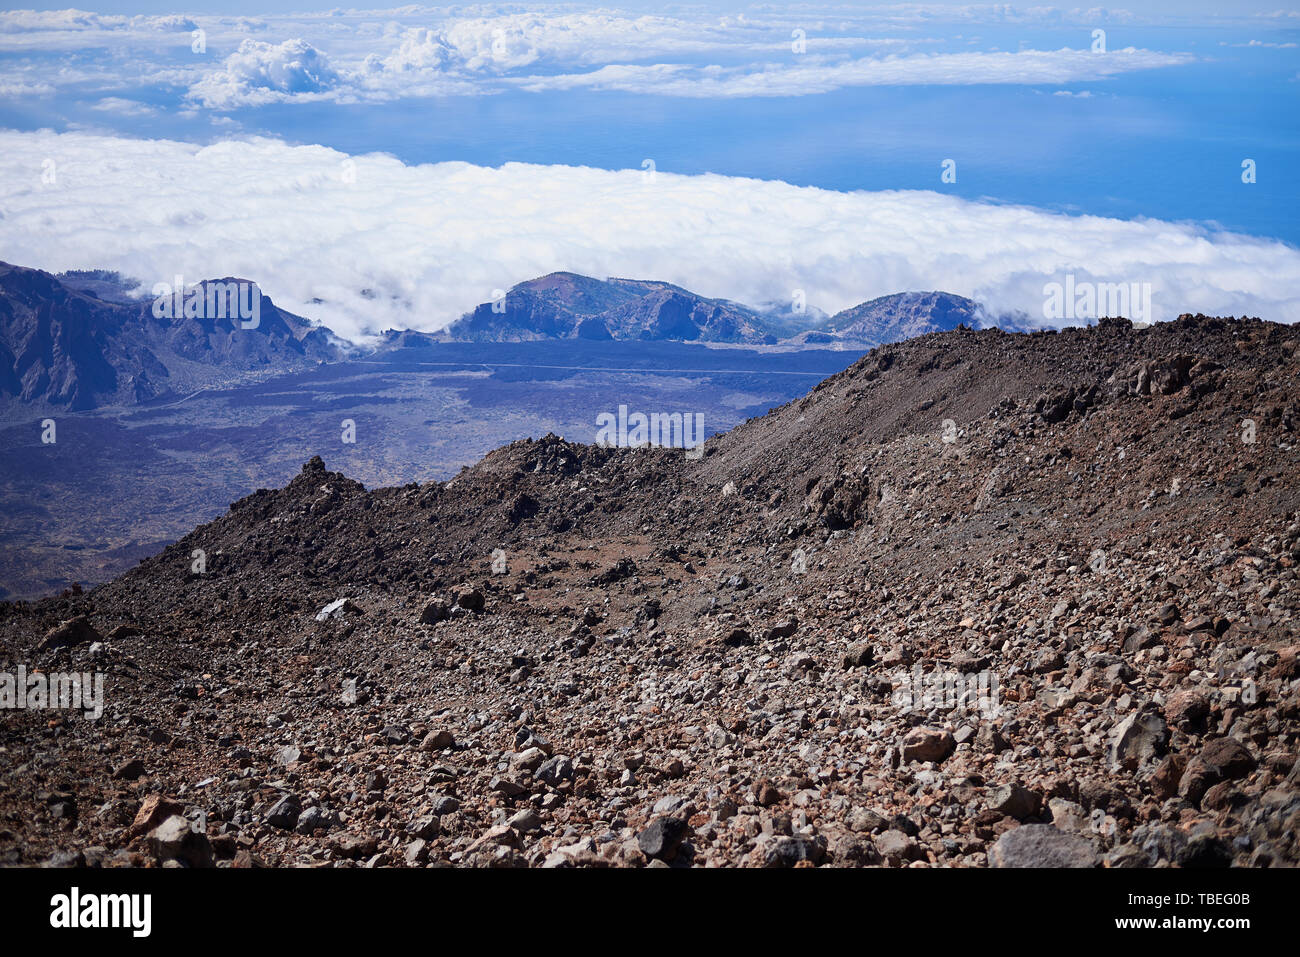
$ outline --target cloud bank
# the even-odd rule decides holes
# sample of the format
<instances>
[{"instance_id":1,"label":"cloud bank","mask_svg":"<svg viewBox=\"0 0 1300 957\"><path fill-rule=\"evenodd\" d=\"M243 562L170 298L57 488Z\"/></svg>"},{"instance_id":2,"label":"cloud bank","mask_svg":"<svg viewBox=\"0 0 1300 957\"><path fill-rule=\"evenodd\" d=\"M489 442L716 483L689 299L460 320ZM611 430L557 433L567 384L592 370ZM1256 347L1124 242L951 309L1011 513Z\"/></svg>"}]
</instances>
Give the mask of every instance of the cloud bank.
<instances>
[{"instance_id":1,"label":"cloud bank","mask_svg":"<svg viewBox=\"0 0 1300 957\"><path fill-rule=\"evenodd\" d=\"M209 146L70 133L0 133L0 259L53 270L101 267L120 270L145 284L231 275L254 279L279 303L354 337L389 327L439 329L501 288L555 270L667 280L704 294L752 303L789 301L794 290L804 290L808 303L832 312L876 296L907 290L940 289L982 300L994 310L1042 315L1043 285L1073 273L1077 281L1151 283L1155 319L1196 311L1300 322L1300 250L1283 243L1159 220L1128 221L969 201L929 191L840 192L737 177L516 164L491 169L458 162L410 166L382 154L352 157L324 147L292 146L273 139L230 140Z\"/></svg>"},{"instance_id":2,"label":"cloud bank","mask_svg":"<svg viewBox=\"0 0 1300 957\"><path fill-rule=\"evenodd\" d=\"M677 97L710 98L805 96L851 87L886 86L1013 84L1062 84L1100 80L1135 71L1185 65L1194 61L1192 55L1128 48L1100 54L1080 49L922 53L854 58L799 55L780 61L732 65L667 63L645 64L612 63L584 72L520 75L518 71L542 59L541 47L526 34L484 27L468 33L454 29L448 34L422 28L406 32L397 48L387 56L369 55L359 69L337 68L326 54L299 37L276 45L246 38L219 71L209 73L189 88L188 100L210 109L228 110L277 102L326 98L368 101L420 96L494 92L511 87L537 93L585 88Z\"/></svg>"},{"instance_id":3,"label":"cloud bank","mask_svg":"<svg viewBox=\"0 0 1300 957\"><path fill-rule=\"evenodd\" d=\"M730 69L610 65L589 73L527 78L519 84L529 91L565 90L584 87L673 96L711 97L801 96L860 86L963 85L992 84L1059 84L1099 80L1131 71L1183 65L1194 61L1190 55L1162 53L1129 48L1099 55L1086 50L1061 49L1056 51L974 52L877 57L827 63L772 64L757 68L749 66Z\"/></svg>"},{"instance_id":4,"label":"cloud bank","mask_svg":"<svg viewBox=\"0 0 1300 957\"><path fill-rule=\"evenodd\" d=\"M169 95L179 86L186 106L225 111L280 102L381 102L408 97L487 94L520 89L536 92L588 88L692 98L798 96L857 86L888 85L1070 83L1192 62L1191 55L1133 48L1093 54L1088 26L1125 22L1121 11L1056 9L1047 7L899 5L866 9L800 7L785 11L761 7L744 14L719 17L698 9L667 16L567 8L520 12L518 7L487 5L452 9L421 8L272 15L262 18L218 16L110 17L76 10L0 12L0 48L12 68L43 68L57 90L81 91L94 83L121 88L121 77L132 77ZM964 33L978 23L997 25L1032 23L1068 28L1067 49L1004 51ZM50 55L80 53L78 70L51 69Z\"/></svg>"}]
</instances>

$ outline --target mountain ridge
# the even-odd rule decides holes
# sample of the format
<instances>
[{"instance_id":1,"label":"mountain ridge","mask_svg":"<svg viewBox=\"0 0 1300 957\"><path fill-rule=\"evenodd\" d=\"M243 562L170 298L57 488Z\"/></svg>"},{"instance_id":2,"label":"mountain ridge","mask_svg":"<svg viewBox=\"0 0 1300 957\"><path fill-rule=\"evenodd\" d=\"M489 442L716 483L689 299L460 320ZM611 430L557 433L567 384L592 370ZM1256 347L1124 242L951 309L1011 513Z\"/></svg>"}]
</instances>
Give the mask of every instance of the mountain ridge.
<instances>
[{"instance_id":1,"label":"mountain ridge","mask_svg":"<svg viewBox=\"0 0 1300 957\"><path fill-rule=\"evenodd\" d=\"M132 297L129 282L113 272L90 270L54 275L40 270L0 263L0 393L39 406L82 411L113 403L132 404L248 380L264 373L292 371L355 356L360 350L324 326L279 308L263 293L267 316L251 330L228 318L166 319L154 315L154 299ZM618 277L601 280L562 270L516 284L497 301L481 304L439 332L385 330L371 348L380 351L433 348L440 342L518 342L573 339L593 341L667 341L715 345L868 348L922 334L987 322L981 307L972 300L942 292L908 292L879 297L829 316L774 309L760 310L734 301L704 297L669 282ZM228 277L206 280L188 288L203 291L225 283L254 283Z\"/></svg>"},{"instance_id":2,"label":"mountain ridge","mask_svg":"<svg viewBox=\"0 0 1300 957\"><path fill-rule=\"evenodd\" d=\"M928 332L950 330L985 318L981 307L974 301L945 292L907 292L878 297L829 317L806 319L789 308L762 310L730 300L706 298L669 282L613 277L601 280L569 272L556 272L515 285L496 301L482 304L431 337L453 341L525 341L538 338L661 339L689 342L763 345L825 343L872 346Z\"/></svg>"}]
</instances>

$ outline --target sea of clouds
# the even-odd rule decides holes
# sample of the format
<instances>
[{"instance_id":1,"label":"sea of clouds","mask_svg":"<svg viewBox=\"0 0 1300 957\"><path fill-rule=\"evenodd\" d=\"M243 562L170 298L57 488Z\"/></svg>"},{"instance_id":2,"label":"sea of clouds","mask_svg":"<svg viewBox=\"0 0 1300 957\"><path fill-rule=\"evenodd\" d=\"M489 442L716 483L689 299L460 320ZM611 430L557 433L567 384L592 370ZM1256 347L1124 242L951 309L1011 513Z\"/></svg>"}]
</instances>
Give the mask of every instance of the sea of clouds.
<instances>
[{"instance_id":1,"label":"sea of clouds","mask_svg":"<svg viewBox=\"0 0 1300 957\"><path fill-rule=\"evenodd\" d=\"M832 312L877 296L908 290L940 289L981 300L993 311L1041 316L1045 285L1073 272L1077 281L1151 283L1154 319L1166 319L1190 311L1300 321L1300 250L1281 242L1212 230L1195 224L1068 215L1020 206L976 202L928 191L841 192L738 177L511 163L495 169L456 162L409 166L387 155L350 156L321 146L294 146L269 138L233 139L210 145L73 133L0 131L0 260L46 269L109 268L139 280L146 293L156 283L233 276L254 280L282 306L323 322L350 338L389 328L437 329L515 283L554 271L666 280L703 294L750 303L788 302L801 289L810 305Z\"/></svg>"}]
</instances>

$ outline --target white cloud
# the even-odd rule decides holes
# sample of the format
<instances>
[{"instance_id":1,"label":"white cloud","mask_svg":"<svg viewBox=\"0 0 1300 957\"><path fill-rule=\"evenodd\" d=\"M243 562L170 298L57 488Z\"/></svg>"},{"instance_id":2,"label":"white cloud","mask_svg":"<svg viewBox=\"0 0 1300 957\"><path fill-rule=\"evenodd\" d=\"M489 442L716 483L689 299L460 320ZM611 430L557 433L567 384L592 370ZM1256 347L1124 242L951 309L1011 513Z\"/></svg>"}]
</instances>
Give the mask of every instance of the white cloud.
<instances>
[{"instance_id":1,"label":"white cloud","mask_svg":"<svg viewBox=\"0 0 1300 957\"><path fill-rule=\"evenodd\" d=\"M943 24L1077 24L1124 21L1123 11L913 4L872 7L757 7L745 15L719 17L698 9L667 16L567 8L520 12L518 6L489 5L444 9L412 7L376 11L350 10L247 17L211 16L108 16L74 10L0 12L0 50L15 55L9 67L34 66L45 71L44 81L60 90L83 84L99 64L95 83L130 77L161 91L170 87L169 78L183 75L189 103L219 110L282 101L383 101L401 97L486 94L512 88L542 91L590 87L689 97L791 96L865 85L1064 82L1100 80L1117 73L1190 62L1189 56L1140 50L1094 55L1081 50L944 53L944 46L967 38L944 35ZM88 54L75 72L51 66L50 54L73 51ZM206 51L192 51L190 31L204 30ZM796 57L791 47L794 32L800 30L808 52ZM1081 25L1079 45L1089 42Z\"/></svg>"},{"instance_id":2,"label":"white cloud","mask_svg":"<svg viewBox=\"0 0 1300 957\"><path fill-rule=\"evenodd\" d=\"M634 19L602 13L549 16L537 12L506 16L458 20L445 27L445 38L468 69L508 70L530 65L544 59L568 63L596 63L622 56L651 55L675 50L680 52L714 49L736 38L724 36L716 27L667 18L648 16Z\"/></svg>"},{"instance_id":3,"label":"white cloud","mask_svg":"<svg viewBox=\"0 0 1300 957\"><path fill-rule=\"evenodd\" d=\"M367 59L367 72L393 72L402 73L427 70L440 70L454 62L458 55L455 49L440 32L424 28L417 28L406 32L398 48L386 57L371 54Z\"/></svg>"},{"instance_id":4,"label":"white cloud","mask_svg":"<svg viewBox=\"0 0 1300 957\"><path fill-rule=\"evenodd\" d=\"M209 74L191 88L190 96L204 106L222 109L251 104L257 104L327 92L339 82L339 76L323 53L299 37L276 44L245 38L237 51L226 58L222 71Z\"/></svg>"},{"instance_id":5,"label":"white cloud","mask_svg":"<svg viewBox=\"0 0 1300 957\"><path fill-rule=\"evenodd\" d=\"M672 68L665 76L659 67L610 65L590 73L528 78L519 82L527 90L538 91L586 87L688 97L754 97L807 95L860 86L1015 84L1053 84L1101 80L1124 72L1188 64L1194 59L1188 54L1170 54L1129 48L1101 54L1078 50L920 54L858 59L835 63L821 62L738 67Z\"/></svg>"},{"instance_id":6,"label":"white cloud","mask_svg":"<svg viewBox=\"0 0 1300 957\"><path fill-rule=\"evenodd\" d=\"M351 336L392 326L438 329L503 287L555 270L663 279L702 293L751 303L787 301L792 289L805 289L809 303L831 312L891 292L937 288L983 300L996 310L1041 314L1043 284L1073 272L1078 280L1151 283L1156 319L1194 311L1300 321L1300 250L1283 243L1159 220L1126 221L975 202L928 191L840 192L720 175L686 176L523 164L486 168L458 162L411 166L381 155L351 157L320 146L294 147L269 138L219 142L210 146L90 135L0 132L0 259L53 270L100 267L122 270L149 285L181 274L190 277L237 275L257 280L276 301ZM55 161L57 185L40 183L46 159Z\"/></svg>"},{"instance_id":7,"label":"white cloud","mask_svg":"<svg viewBox=\"0 0 1300 957\"><path fill-rule=\"evenodd\" d=\"M517 76L507 71L533 61L535 48L504 43L493 53L453 44L447 35L423 29L407 33L398 47L386 57L369 56L359 71L334 70L324 54L299 39L275 46L246 39L238 52L227 59L223 72L208 74L190 88L189 99L209 108L225 109L280 100L333 98L371 100L416 96L487 93L510 86L540 93L586 88L694 98L801 96L863 86L1010 84L1055 84L1095 81L1126 72L1182 65L1194 61L1189 54L1169 54L1131 48L1100 54L1079 50L914 54L854 59L831 59L809 55L787 62L736 65L608 64L588 72ZM284 82L286 72L296 82ZM486 69L487 77L473 75Z\"/></svg>"},{"instance_id":8,"label":"white cloud","mask_svg":"<svg viewBox=\"0 0 1300 957\"><path fill-rule=\"evenodd\" d=\"M1245 43L1237 42L1230 43L1226 41L1220 41L1219 46L1237 48L1259 48L1292 49L1297 47L1297 43L1293 42L1281 42L1265 41L1253 39Z\"/></svg>"},{"instance_id":9,"label":"white cloud","mask_svg":"<svg viewBox=\"0 0 1300 957\"><path fill-rule=\"evenodd\" d=\"M155 108L137 101L116 97L107 97L99 100L91 107L95 110L125 116L144 116L153 115L158 112Z\"/></svg>"},{"instance_id":10,"label":"white cloud","mask_svg":"<svg viewBox=\"0 0 1300 957\"><path fill-rule=\"evenodd\" d=\"M42 82L30 82L14 78L0 77L0 99L21 99L45 97L53 96L56 92L54 87L48 83Z\"/></svg>"},{"instance_id":11,"label":"white cloud","mask_svg":"<svg viewBox=\"0 0 1300 957\"><path fill-rule=\"evenodd\" d=\"M46 11L15 10L0 12L0 50L22 54L59 51L90 50L107 50L111 53L132 46L151 49L150 55L182 43L188 51L191 32L200 26L195 19L178 15L154 16L108 16L76 10Z\"/></svg>"},{"instance_id":12,"label":"white cloud","mask_svg":"<svg viewBox=\"0 0 1300 957\"><path fill-rule=\"evenodd\" d=\"M189 31L196 27L195 21L182 15L142 16L124 16L104 15L73 9L50 11L18 10L0 11L0 33L80 32L131 31Z\"/></svg>"}]
</instances>

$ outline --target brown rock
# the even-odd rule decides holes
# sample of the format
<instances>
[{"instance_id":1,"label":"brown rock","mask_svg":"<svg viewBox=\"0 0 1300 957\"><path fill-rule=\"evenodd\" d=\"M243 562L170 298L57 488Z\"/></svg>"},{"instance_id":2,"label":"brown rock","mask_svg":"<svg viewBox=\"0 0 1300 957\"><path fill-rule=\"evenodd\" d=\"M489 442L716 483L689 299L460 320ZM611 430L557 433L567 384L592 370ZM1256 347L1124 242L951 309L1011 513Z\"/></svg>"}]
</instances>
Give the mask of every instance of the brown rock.
<instances>
[{"instance_id":1,"label":"brown rock","mask_svg":"<svg viewBox=\"0 0 1300 957\"><path fill-rule=\"evenodd\" d=\"M372 835L358 835L349 833L337 836L332 843L339 855L348 859L367 858L373 856L378 850L378 840Z\"/></svg>"},{"instance_id":2,"label":"brown rock","mask_svg":"<svg viewBox=\"0 0 1300 957\"><path fill-rule=\"evenodd\" d=\"M183 813L183 805L157 794L146 797L136 814L129 831L131 838L145 834L151 831L168 818Z\"/></svg>"},{"instance_id":3,"label":"brown rock","mask_svg":"<svg viewBox=\"0 0 1300 957\"><path fill-rule=\"evenodd\" d=\"M420 743L420 749L424 751L440 751L452 746L455 742L453 734L448 729L433 729L428 732Z\"/></svg>"},{"instance_id":4,"label":"brown rock","mask_svg":"<svg viewBox=\"0 0 1300 957\"><path fill-rule=\"evenodd\" d=\"M37 645L36 651L44 651L90 643L102 640L102 637L91 624L87 615L78 615L49 630Z\"/></svg>"},{"instance_id":5,"label":"brown rock","mask_svg":"<svg viewBox=\"0 0 1300 957\"><path fill-rule=\"evenodd\" d=\"M905 736L902 743L902 757L904 761L941 762L953 753L956 747L956 743L952 735L945 731L929 728L915 728Z\"/></svg>"},{"instance_id":6,"label":"brown rock","mask_svg":"<svg viewBox=\"0 0 1300 957\"><path fill-rule=\"evenodd\" d=\"M1170 754L1165 757L1156 768L1151 780L1152 791L1159 800L1167 800L1178 792L1179 784L1186 767L1186 761L1179 755Z\"/></svg>"},{"instance_id":7,"label":"brown rock","mask_svg":"<svg viewBox=\"0 0 1300 957\"><path fill-rule=\"evenodd\" d=\"M1247 748L1235 738L1227 737L1212 740L1205 744L1199 755L1199 759L1225 779L1234 779L1246 776L1256 767L1257 761Z\"/></svg>"},{"instance_id":8,"label":"brown rock","mask_svg":"<svg viewBox=\"0 0 1300 957\"><path fill-rule=\"evenodd\" d=\"M769 807L782 801L784 797L771 781L767 779L761 779L755 786L755 796L760 806Z\"/></svg>"},{"instance_id":9,"label":"brown rock","mask_svg":"<svg viewBox=\"0 0 1300 957\"><path fill-rule=\"evenodd\" d=\"M1199 726L1209 714L1210 706L1208 699L1194 688L1177 692L1170 696L1164 707L1164 714L1169 724L1176 726Z\"/></svg>"}]
</instances>

